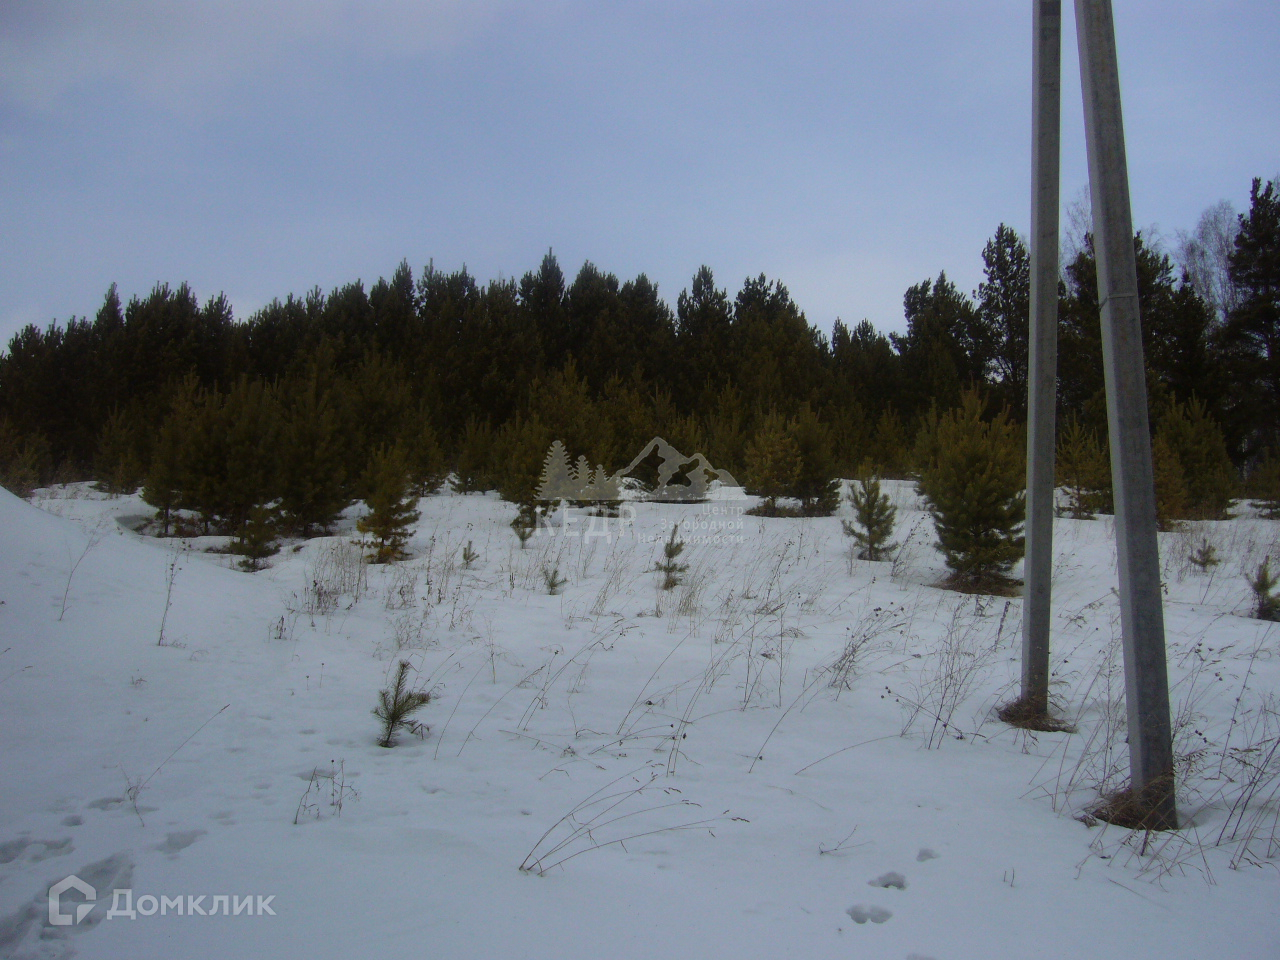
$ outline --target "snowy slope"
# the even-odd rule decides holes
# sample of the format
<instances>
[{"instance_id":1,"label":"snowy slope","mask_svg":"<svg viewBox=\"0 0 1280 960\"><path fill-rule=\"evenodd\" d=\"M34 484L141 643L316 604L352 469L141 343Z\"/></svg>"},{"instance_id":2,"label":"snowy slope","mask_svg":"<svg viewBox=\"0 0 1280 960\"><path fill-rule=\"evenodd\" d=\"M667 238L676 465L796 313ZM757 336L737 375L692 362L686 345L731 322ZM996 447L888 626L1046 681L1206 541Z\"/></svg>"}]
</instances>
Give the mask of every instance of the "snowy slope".
<instances>
[{"instance_id":1,"label":"snowy slope","mask_svg":"<svg viewBox=\"0 0 1280 960\"><path fill-rule=\"evenodd\" d=\"M1262 703L1280 687L1280 627L1249 620L1241 569L1279 551L1280 524L1248 518L1163 536L1171 676L1186 772L1181 807L1188 829L1142 846L1143 837L1073 819L1125 770L1113 550L1107 521L1059 521L1055 581L1055 673L1063 709L1080 732L1026 736L993 721L990 710L1017 689L1020 602L940 591L941 564L909 487L894 485L902 549L896 564L849 563L838 520L743 520L722 543L693 541L727 519L707 505L638 504L635 526L607 528L584 519L520 548L508 525L513 508L486 496L426 498L409 563L362 569L349 534L286 546L267 571L247 575L198 547L137 536L115 519L147 512L135 498L108 499L81 485L43 493L40 510L0 490L0 956L138 958L439 956L487 958L774 957L1280 957L1280 875L1264 841L1275 829L1259 820L1219 844L1232 788L1221 749L1264 739ZM372 708L400 657L436 698L417 715L431 729L382 750ZM156 897L273 897L263 915L163 915L107 918L115 888ZM96 887L98 902L81 924L49 924L47 888L72 873ZM664 594L652 567L676 519L689 539L685 585ZM1185 560L1202 535L1214 539L1225 562L1206 574ZM547 594L544 567L568 579L562 595ZM470 540L480 559L464 570L459 551ZM851 639L857 655L836 666Z\"/></svg>"}]
</instances>

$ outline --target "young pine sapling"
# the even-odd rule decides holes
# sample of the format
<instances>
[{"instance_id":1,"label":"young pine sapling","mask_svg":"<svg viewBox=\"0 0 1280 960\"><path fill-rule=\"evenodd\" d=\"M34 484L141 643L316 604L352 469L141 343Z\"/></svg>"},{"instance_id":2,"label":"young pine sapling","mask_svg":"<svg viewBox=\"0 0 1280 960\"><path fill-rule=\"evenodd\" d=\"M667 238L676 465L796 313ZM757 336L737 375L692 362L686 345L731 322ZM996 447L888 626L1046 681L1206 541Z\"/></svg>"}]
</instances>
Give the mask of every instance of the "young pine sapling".
<instances>
[{"instance_id":1,"label":"young pine sapling","mask_svg":"<svg viewBox=\"0 0 1280 960\"><path fill-rule=\"evenodd\" d=\"M560 577L559 573L558 566L544 565L542 568L542 573L548 594L553 596L558 595L562 587L568 582L566 578Z\"/></svg>"},{"instance_id":2,"label":"young pine sapling","mask_svg":"<svg viewBox=\"0 0 1280 960\"><path fill-rule=\"evenodd\" d=\"M537 506L532 502L525 502L520 504L517 515L512 521L511 525L520 543L522 550L526 548L527 542L534 534L537 524Z\"/></svg>"},{"instance_id":3,"label":"young pine sapling","mask_svg":"<svg viewBox=\"0 0 1280 960\"><path fill-rule=\"evenodd\" d=\"M379 704L372 713L384 724L383 734L377 744L388 749L394 745L397 733L401 727L422 736L427 729L420 723L410 719L410 715L433 699L428 691L410 688L407 684L407 673L411 668L408 661L400 660L393 688L379 691Z\"/></svg>"},{"instance_id":4,"label":"young pine sapling","mask_svg":"<svg viewBox=\"0 0 1280 960\"><path fill-rule=\"evenodd\" d=\"M1246 578L1254 594L1255 606L1254 615L1257 619L1275 622L1280 622L1280 597L1272 593L1280 581L1270 568L1270 558L1268 555L1259 566L1255 576Z\"/></svg>"},{"instance_id":5,"label":"young pine sapling","mask_svg":"<svg viewBox=\"0 0 1280 960\"><path fill-rule=\"evenodd\" d=\"M1206 538L1198 548L1191 553L1188 558L1190 562L1202 571L1207 572L1210 568L1219 564L1220 560L1213 545Z\"/></svg>"},{"instance_id":6,"label":"young pine sapling","mask_svg":"<svg viewBox=\"0 0 1280 960\"><path fill-rule=\"evenodd\" d=\"M248 519L241 529L233 549L243 556L240 565L243 570L253 573L266 567L265 560L279 551L276 520L270 509L263 505L256 505L251 509Z\"/></svg>"},{"instance_id":7,"label":"young pine sapling","mask_svg":"<svg viewBox=\"0 0 1280 960\"><path fill-rule=\"evenodd\" d=\"M663 548L663 559L656 564L655 570L662 573L664 577L661 588L665 591L673 589L681 583L682 576L688 569L688 565L678 561L678 557L682 552L685 545L683 541L677 539L679 523L673 525L670 535Z\"/></svg>"},{"instance_id":8,"label":"young pine sapling","mask_svg":"<svg viewBox=\"0 0 1280 960\"><path fill-rule=\"evenodd\" d=\"M842 520L843 532L853 539L857 557L864 560L877 561L883 560L898 545L889 542L893 532L897 512L887 495L881 493L879 478L873 476L856 480L850 491L849 499L854 511L854 521Z\"/></svg>"}]
</instances>

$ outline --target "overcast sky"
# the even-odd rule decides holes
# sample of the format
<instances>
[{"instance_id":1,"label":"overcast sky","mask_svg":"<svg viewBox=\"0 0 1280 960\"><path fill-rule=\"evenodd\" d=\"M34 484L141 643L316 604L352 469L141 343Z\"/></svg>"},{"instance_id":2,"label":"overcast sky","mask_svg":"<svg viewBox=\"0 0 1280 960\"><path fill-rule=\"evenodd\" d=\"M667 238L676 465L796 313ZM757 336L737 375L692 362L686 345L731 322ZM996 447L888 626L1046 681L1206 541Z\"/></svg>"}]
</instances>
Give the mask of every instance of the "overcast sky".
<instances>
[{"instance_id":1,"label":"overcast sky","mask_svg":"<svg viewBox=\"0 0 1280 960\"><path fill-rule=\"evenodd\" d=\"M967 292L981 280L981 248L1002 220L1025 234L1029 225L1030 2L586 2L373 2L45 3L1 0L0 13L0 337L25 325L94 314L112 281L126 300L161 282L189 282L201 300L224 291L242 320L273 297L389 275L400 260L451 270L464 265L481 281L533 270L550 247L571 279L585 259L625 280L644 271L671 305L703 262L732 295L749 274L781 279L814 325L869 319L882 330L901 329L905 287L944 270ZM1273 0L1115 1L1134 219L1171 239L1220 198L1246 209L1250 180L1280 173L1280 5ZM1064 6L1063 198L1070 202L1086 182L1074 24L1069 1Z\"/></svg>"}]
</instances>

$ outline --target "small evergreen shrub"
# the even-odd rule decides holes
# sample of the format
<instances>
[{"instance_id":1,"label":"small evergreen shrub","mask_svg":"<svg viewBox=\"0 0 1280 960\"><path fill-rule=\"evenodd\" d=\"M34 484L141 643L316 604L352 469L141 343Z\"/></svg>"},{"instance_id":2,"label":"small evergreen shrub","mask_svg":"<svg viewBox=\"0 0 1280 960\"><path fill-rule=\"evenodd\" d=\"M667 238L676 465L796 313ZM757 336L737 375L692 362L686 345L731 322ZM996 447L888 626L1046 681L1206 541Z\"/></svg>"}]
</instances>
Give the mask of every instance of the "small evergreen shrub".
<instances>
[{"instance_id":1,"label":"small evergreen shrub","mask_svg":"<svg viewBox=\"0 0 1280 960\"><path fill-rule=\"evenodd\" d=\"M479 554L473 548L472 541L468 540L461 553L463 564L463 569L470 569L475 562L479 559Z\"/></svg>"},{"instance_id":2,"label":"small evergreen shrub","mask_svg":"<svg viewBox=\"0 0 1280 960\"><path fill-rule=\"evenodd\" d=\"M839 506L841 482L836 475L835 461L832 450L831 432L806 403L787 425L787 430L795 440L800 456L800 470L788 494L800 501L800 516L831 516Z\"/></svg>"},{"instance_id":3,"label":"small evergreen shrub","mask_svg":"<svg viewBox=\"0 0 1280 960\"><path fill-rule=\"evenodd\" d=\"M457 491L463 493L485 491L495 487L492 468L495 445L494 433L489 421L478 421L473 416L467 420L457 453L454 486Z\"/></svg>"},{"instance_id":4,"label":"small evergreen shrub","mask_svg":"<svg viewBox=\"0 0 1280 960\"><path fill-rule=\"evenodd\" d=\"M688 565L679 562L678 558L685 546L683 541L677 539L678 529L678 522L673 527L670 535L663 548L663 559L656 564L655 569L664 575L661 589L665 591L673 589L681 584L682 576L688 569Z\"/></svg>"},{"instance_id":5,"label":"small evergreen shrub","mask_svg":"<svg viewBox=\"0 0 1280 960\"><path fill-rule=\"evenodd\" d=\"M137 423L118 409L110 415L100 432L94 460L94 468L101 489L114 494L133 494L144 481L146 470L140 450L144 442L144 436Z\"/></svg>"},{"instance_id":6,"label":"small evergreen shrub","mask_svg":"<svg viewBox=\"0 0 1280 960\"><path fill-rule=\"evenodd\" d=\"M563 578L559 574L558 566L548 565L543 565L542 570L543 578L548 594L553 596L558 595L561 590L567 583L567 578Z\"/></svg>"},{"instance_id":7,"label":"small evergreen shrub","mask_svg":"<svg viewBox=\"0 0 1280 960\"><path fill-rule=\"evenodd\" d=\"M1152 442L1152 465L1158 526L1162 530L1173 530L1179 520L1188 518L1190 514L1190 499L1187 488L1185 471L1169 438L1164 432L1158 431Z\"/></svg>"},{"instance_id":8,"label":"small evergreen shrub","mask_svg":"<svg viewBox=\"0 0 1280 960\"><path fill-rule=\"evenodd\" d=\"M778 516L778 498L790 495L801 473L802 463L800 448L781 416L775 412L768 416L746 450L746 480L749 491L765 499L753 512L768 516Z\"/></svg>"},{"instance_id":9,"label":"small evergreen shrub","mask_svg":"<svg viewBox=\"0 0 1280 960\"><path fill-rule=\"evenodd\" d=\"M882 561L897 545L889 542L892 536L896 517L896 509L885 494L881 493L879 477L871 476L856 480L850 490L849 499L854 511L854 521L842 520L842 526L845 534L853 539L859 560Z\"/></svg>"},{"instance_id":10,"label":"small evergreen shrub","mask_svg":"<svg viewBox=\"0 0 1280 960\"><path fill-rule=\"evenodd\" d=\"M1201 543L1188 557L1189 562L1204 572L1220 563L1220 559L1217 554L1216 548L1205 538Z\"/></svg>"},{"instance_id":11,"label":"small evergreen shrub","mask_svg":"<svg viewBox=\"0 0 1280 960\"><path fill-rule=\"evenodd\" d=\"M876 452L875 457L877 475L901 478L906 474L911 445L901 419L892 406L887 406L878 419L873 432L872 447Z\"/></svg>"},{"instance_id":12,"label":"small evergreen shrub","mask_svg":"<svg viewBox=\"0 0 1280 960\"><path fill-rule=\"evenodd\" d=\"M938 534L937 549L943 553L955 584L979 588L1000 582L1024 553L1024 539L1021 534L1025 513L1025 470L1023 449L1017 429L1004 409L988 422L983 420L984 401L975 389L964 393L960 406L937 418L934 459L923 467L916 489L926 501Z\"/></svg>"},{"instance_id":13,"label":"small evergreen shrub","mask_svg":"<svg viewBox=\"0 0 1280 960\"><path fill-rule=\"evenodd\" d=\"M395 745L398 730L403 729L423 735L426 729L423 725L411 719L412 714L433 699L428 691L410 688L407 683L407 675L411 667L408 661L400 660L394 683L391 688L379 691L379 704L372 712L383 724L383 733L377 744L387 749Z\"/></svg>"},{"instance_id":14,"label":"small evergreen shrub","mask_svg":"<svg viewBox=\"0 0 1280 960\"><path fill-rule=\"evenodd\" d=\"M34 440L28 436L23 436L8 418L0 418L0 485L22 498L27 498L40 483L43 475L48 472L48 445L41 436Z\"/></svg>"},{"instance_id":15,"label":"small evergreen shrub","mask_svg":"<svg viewBox=\"0 0 1280 960\"><path fill-rule=\"evenodd\" d=\"M247 571L256 571L265 567L265 560L279 551L279 545L277 541L277 524L272 511L264 505L257 505L251 509L249 518L241 529L233 548L235 552L242 555L240 566Z\"/></svg>"},{"instance_id":16,"label":"small evergreen shrub","mask_svg":"<svg viewBox=\"0 0 1280 960\"><path fill-rule=\"evenodd\" d=\"M357 522L359 532L372 535L374 539L374 552L370 558L372 562L383 563L406 558L405 546L411 525L417 521L419 514L413 507L414 498L409 479L408 469L402 450L398 447L378 449L365 476L365 482L369 492L366 500L371 512Z\"/></svg>"},{"instance_id":17,"label":"small evergreen shrub","mask_svg":"<svg viewBox=\"0 0 1280 960\"><path fill-rule=\"evenodd\" d=\"M1246 579L1253 593L1255 604L1253 616L1258 619L1267 621L1280 622L1280 598L1273 593L1280 580L1270 569L1270 558L1268 555L1259 566L1254 576Z\"/></svg>"},{"instance_id":18,"label":"small evergreen shrub","mask_svg":"<svg viewBox=\"0 0 1280 960\"><path fill-rule=\"evenodd\" d=\"M430 411L426 404L421 404L417 412L417 424L408 449L407 459L412 483L416 494L420 497L435 493L443 483L447 474L444 457L431 418Z\"/></svg>"},{"instance_id":19,"label":"small evergreen shrub","mask_svg":"<svg viewBox=\"0 0 1280 960\"><path fill-rule=\"evenodd\" d=\"M1067 416L1058 437L1056 461L1057 486L1063 488L1066 498L1065 513L1073 519L1091 519L1098 513L1110 512L1112 508L1112 494L1110 468L1107 453L1094 430L1085 428L1072 412Z\"/></svg>"},{"instance_id":20,"label":"small evergreen shrub","mask_svg":"<svg viewBox=\"0 0 1280 960\"><path fill-rule=\"evenodd\" d=\"M1249 477L1249 495L1257 501L1262 515L1271 518L1280 518L1280 455L1271 450L1266 457L1254 470Z\"/></svg>"},{"instance_id":21,"label":"small evergreen shrub","mask_svg":"<svg viewBox=\"0 0 1280 960\"><path fill-rule=\"evenodd\" d=\"M1227 452L1226 443L1220 428L1210 415L1205 404L1194 397L1184 404L1171 401L1161 419L1155 439L1167 446L1180 469L1182 490L1177 495L1185 499L1180 505L1181 512L1169 515L1169 519L1224 519L1238 485L1236 472ZM1160 485L1157 480L1158 498Z\"/></svg>"},{"instance_id":22,"label":"small evergreen shrub","mask_svg":"<svg viewBox=\"0 0 1280 960\"><path fill-rule=\"evenodd\" d=\"M519 541L522 549L526 549L528 540L532 537L536 529L538 521L538 508L536 503L531 500L520 502L516 516L511 522L511 526Z\"/></svg>"}]
</instances>

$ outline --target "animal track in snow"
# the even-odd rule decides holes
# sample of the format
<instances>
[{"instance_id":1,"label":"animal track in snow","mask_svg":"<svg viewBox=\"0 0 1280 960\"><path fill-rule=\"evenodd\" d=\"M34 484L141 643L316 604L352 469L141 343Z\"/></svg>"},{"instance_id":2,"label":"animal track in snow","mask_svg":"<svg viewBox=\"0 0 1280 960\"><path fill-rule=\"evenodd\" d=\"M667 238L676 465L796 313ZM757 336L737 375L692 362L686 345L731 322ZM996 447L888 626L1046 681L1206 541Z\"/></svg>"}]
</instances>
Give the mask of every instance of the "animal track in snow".
<instances>
[{"instance_id":1,"label":"animal track in snow","mask_svg":"<svg viewBox=\"0 0 1280 960\"><path fill-rule=\"evenodd\" d=\"M71 838L64 838L60 840L31 840L26 837L0 843L0 864L8 863L20 858L33 863L68 854L74 851Z\"/></svg>"},{"instance_id":2,"label":"animal track in snow","mask_svg":"<svg viewBox=\"0 0 1280 960\"><path fill-rule=\"evenodd\" d=\"M21 855L31 841L23 838L7 841L0 843L0 864L9 863Z\"/></svg>"},{"instance_id":3,"label":"animal track in snow","mask_svg":"<svg viewBox=\"0 0 1280 960\"><path fill-rule=\"evenodd\" d=\"M73 956L76 952L68 941L70 936L79 935L94 928L105 916L111 901L106 895L115 888L131 888L133 863L126 853L118 853L113 856L81 867L75 871L75 876L95 889L98 900L81 921L69 926L53 925L49 918L49 888L47 884L38 889L32 899L8 915L0 917L0 955L7 957L29 957L44 960L64 960ZM70 890L61 897L63 911L86 902L78 890Z\"/></svg>"},{"instance_id":4,"label":"animal track in snow","mask_svg":"<svg viewBox=\"0 0 1280 960\"><path fill-rule=\"evenodd\" d=\"M155 846L155 849L172 857L195 842L207 832L198 828L190 830L168 833L165 841Z\"/></svg>"},{"instance_id":5,"label":"animal track in snow","mask_svg":"<svg viewBox=\"0 0 1280 960\"><path fill-rule=\"evenodd\" d=\"M892 912L884 908L873 905L865 906L858 903L846 909L846 913L858 924L864 924L868 921L878 924L882 924L892 917Z\"/></svg>"},{"instance_id":6,"label":"animal track in snow","mask_svg":"<svg viewBox=\"0 0 1280 960\"><path fill-rule=\"evenodd\" d=\"M74 851L71 838L66 838L56 841L48 840L34 841L34 844L42 845L44 849L33 853L28 856L29 862L38 862L48 859L68 854Z\"/></svg>"},{"instance_id":7,"label":"animal track in snow","mask_svg":"<svg viewBox=\"0 0 1280 960\"><path fill-rule=\"evenodd\" d=\"M904 875L895 871L889 871L868 882L869 885L886 889L893 888L900 890L905 890L907 886L907 882Z\"/></svg>"}]
</instances>

